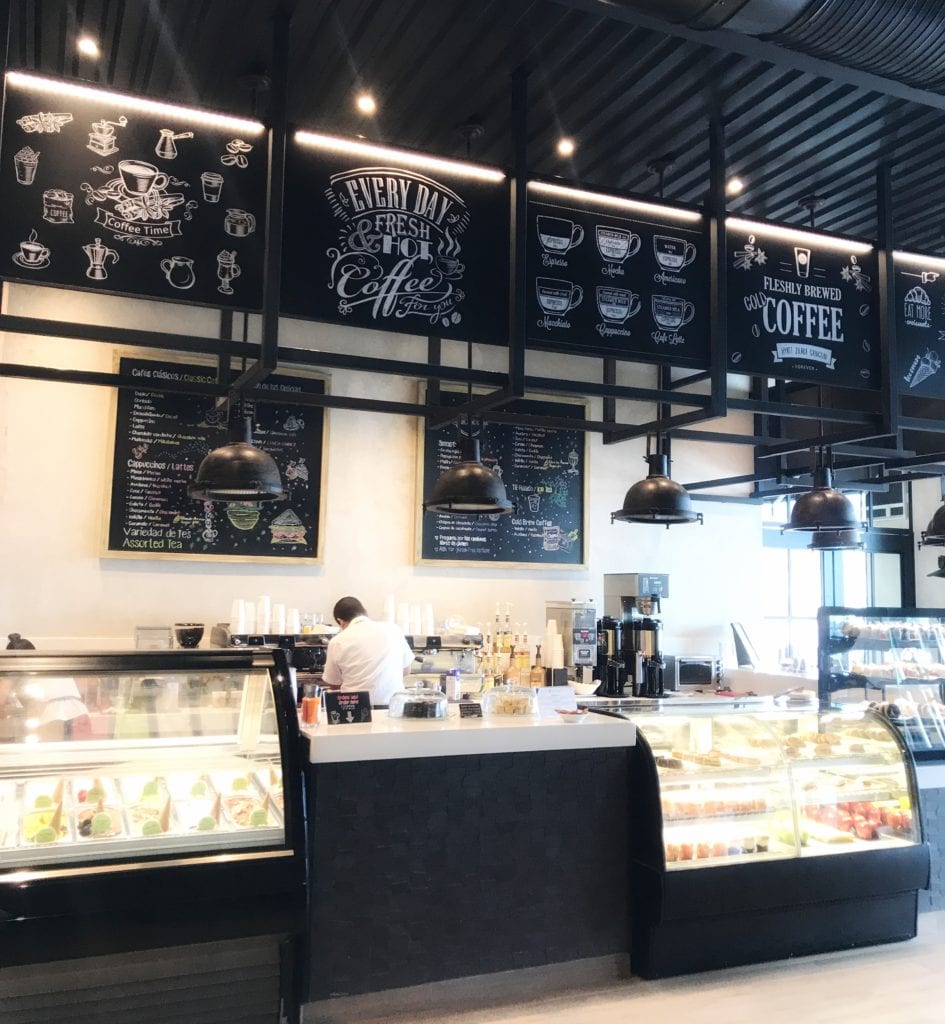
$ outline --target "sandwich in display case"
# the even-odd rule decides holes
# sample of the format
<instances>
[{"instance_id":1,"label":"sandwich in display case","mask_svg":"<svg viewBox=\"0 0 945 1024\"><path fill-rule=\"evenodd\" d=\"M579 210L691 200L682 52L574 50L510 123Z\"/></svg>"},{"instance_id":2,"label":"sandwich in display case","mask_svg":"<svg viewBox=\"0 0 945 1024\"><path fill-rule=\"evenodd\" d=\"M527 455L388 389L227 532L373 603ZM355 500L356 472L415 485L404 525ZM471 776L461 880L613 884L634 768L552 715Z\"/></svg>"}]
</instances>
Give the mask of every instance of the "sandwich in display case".
<instances>
[{"instance_id":1,"label":"sandwich in display case","mask_svg":"<svg viewBox=\"0 0 945 1024\"><path fill-rule=\"evenodd\" d=\"M823 705L840 706L874 701L900 732L917 761L940 760L945 754L945 610L933 609L871 608L865 609L826 607L818 611L819 649L819 695Z\"/></svg>"},{"instance_id":2,"label":"sandwich in display case","mask_svg":"<svg viewBox=\"0 0 945 1024\"><path fill-rule=\"evenodd\" d=\"M203 651L147 651L111 654L51 654L35 651L0 653L0 921L143 907L191 906L214 900L247 904L254 899L281 896L294 905L304 901L304 849L297 716L285 654L279 649Z\"/></svg>"},{"instance_id":3,"label":"sandwich in display case","mask_svg":"<svg viewBox=\"0 0 945 1024\"><path fill-rule=\"evenodd\" d=\"M900 734L884 717L872 711L843 713L675 707L668 701L652 712L614 711L633 720L638 732L631 774L632 969L651 978L915 936L918 890L927 886L930 861L917 812L914 764Z\"/></svg>"}]
</instances>

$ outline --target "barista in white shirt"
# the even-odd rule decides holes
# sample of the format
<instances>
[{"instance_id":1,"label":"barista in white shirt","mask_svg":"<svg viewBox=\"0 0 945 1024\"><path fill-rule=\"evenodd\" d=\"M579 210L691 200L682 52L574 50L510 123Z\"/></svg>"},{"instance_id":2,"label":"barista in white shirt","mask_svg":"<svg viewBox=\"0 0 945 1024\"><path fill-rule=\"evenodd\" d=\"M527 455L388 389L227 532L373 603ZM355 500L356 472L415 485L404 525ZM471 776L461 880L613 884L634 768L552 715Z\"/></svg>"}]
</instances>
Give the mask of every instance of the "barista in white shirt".
<instances>
[{"instance_id":1,"label":"barista in white shirt","mask_svg":"<svg viewBox=\"0 0 945 1024\"><path fill-rule=\"evenodd\" d=\"M334 605L333 616L342 630L328 642L325 668L322 673L325 684L346 691L368 691L373 705L387 705L392 694L403 687L403 677L408 674L415 657L401 631L395 624L371 620L359 599L349 596L341 599Z\"/></svg>"}]
</instances>

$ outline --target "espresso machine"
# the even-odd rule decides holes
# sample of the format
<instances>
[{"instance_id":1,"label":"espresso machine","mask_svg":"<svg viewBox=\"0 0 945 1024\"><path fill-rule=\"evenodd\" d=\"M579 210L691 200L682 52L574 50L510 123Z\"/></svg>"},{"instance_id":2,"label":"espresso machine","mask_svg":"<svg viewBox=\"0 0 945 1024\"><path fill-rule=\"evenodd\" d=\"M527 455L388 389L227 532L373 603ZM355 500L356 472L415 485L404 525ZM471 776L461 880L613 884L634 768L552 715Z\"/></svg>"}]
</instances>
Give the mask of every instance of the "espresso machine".
<instances>
[{"instance_id":1,"label":"espresso machine","mask_svg":"<svg viewBox=\"0 0 945 1024\"><path fill-rule=\"evenodd\" d=\"M608 636L607 665L599 693L605 696L623 696L626 683L630 683L633 697L659 698L665 696L663 673L664 665L661 648L661 600L668 597L668 574L631 573L627 574L604 574L604 617L601 621L602 631ZM620 684L620 668L623 668L623 685ZM612 668L615 660L618 668Z\"/></svg>"}]
</instances>

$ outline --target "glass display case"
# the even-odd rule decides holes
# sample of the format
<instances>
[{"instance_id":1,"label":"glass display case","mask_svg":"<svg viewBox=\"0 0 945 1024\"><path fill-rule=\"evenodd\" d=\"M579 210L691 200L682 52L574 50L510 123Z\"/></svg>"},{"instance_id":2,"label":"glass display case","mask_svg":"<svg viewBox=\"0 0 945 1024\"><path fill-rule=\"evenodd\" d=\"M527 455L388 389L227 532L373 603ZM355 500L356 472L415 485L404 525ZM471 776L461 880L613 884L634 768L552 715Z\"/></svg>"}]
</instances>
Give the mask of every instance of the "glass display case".
<instances>
[{"instance_id":1,"label":"glass display case","mask_svg":"<svg viewBox=\"0 0 945 1024\"><path fill-rule=\"evenodd\" d=\"M922 835L913 760L898 729L878 711L860 708L829 711L752 707L742 711L712 702L702 706L674 705L671 698L648 711L616 711L638 727L631 772L631 830L633 911L631 960L642 977L658 977L914 936L918 891L928 885L929 853Z\"/></svg>"},{"instance_id":2,"label":"glass display case","mask_svg":"<svg viewBox=\"0 0 945 1024\"><path fill-rule=\"evenodd\" d=\"M877 844L912 844L920 841L914 806L914 782L902 755L901 742L890 725L879 716L761 714L670 715L653 724L647 719L636 721L653 753L659 785L664 858L667 871L724 864L874 849Z\"/></svg>"},{"instance_id":3,"label":"glass display case","mask_svg":"<svg viewBox=\"0 0 945 1024\"><path fill-rule=\"evenodd\" d=\"M297 722L285 654L279 650L233 651L227 650L78 655L13 652L0 655L0 910L21 909L30 892L42 903L44 886L94 884L101 898L126 897L130 876L138 879L137 889L177 871L177 889L164 889L162 899L194 892L202 898L276 890L301 884L302 835Z\"/></svg>"},{"instance_id":4,"label":"glass display case","mask_svg":"<svg viewBox=\"0 0 945 1024\"><path fill-rule=\"evenodd\" d=\"M819 646L819 690L822 703L838 706L874 701L901 732L908 745L918 760L937 759L945 755L945 610L888 608L859 609L827 607L818 612Z\"/></svg>"}]
</instances>

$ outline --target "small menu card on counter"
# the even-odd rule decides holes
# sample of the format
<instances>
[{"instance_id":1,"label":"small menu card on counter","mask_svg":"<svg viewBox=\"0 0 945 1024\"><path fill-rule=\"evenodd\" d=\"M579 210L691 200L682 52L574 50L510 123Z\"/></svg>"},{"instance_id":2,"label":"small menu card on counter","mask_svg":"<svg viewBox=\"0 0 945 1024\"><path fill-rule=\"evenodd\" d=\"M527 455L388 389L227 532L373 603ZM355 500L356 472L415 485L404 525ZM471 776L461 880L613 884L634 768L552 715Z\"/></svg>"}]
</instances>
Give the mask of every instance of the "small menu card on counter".
<instances>
[{"instance_id":1,"label":"small menu card on counter","mask_svg":"<svg viewBox=\"0 0 945 1024\"><path fill-rule=\"evenodd\" d=\"M557 718L556 712L558 708L569 710L576 710L577 706L575 694L571 686L556 686L552 687L537 687L537 695L540 718Z\"/></svg>"},{"instance_id":2,"label":"small menu card on counter","mask_svg":"<svg viewBox=\"0 0 945 1024\"><path fill-rule=\"evenodd\" d=\"M482 706L480 702L474 701L460 701L459 706L460 718L483 718Z\"/></svg>"},{"instance_id":3,"label":"small menu card on counter","mask_svg":"<svg viewBox=\"0 0 945 1024\"><path fill-rule=\"evenodd\" d=\"M372 711L369 693L364 691L352 691L344 692L326 692L324 696L327 720L329 725L343 725L367 723L372 721Z\"/></svg>"}]
</instances>

